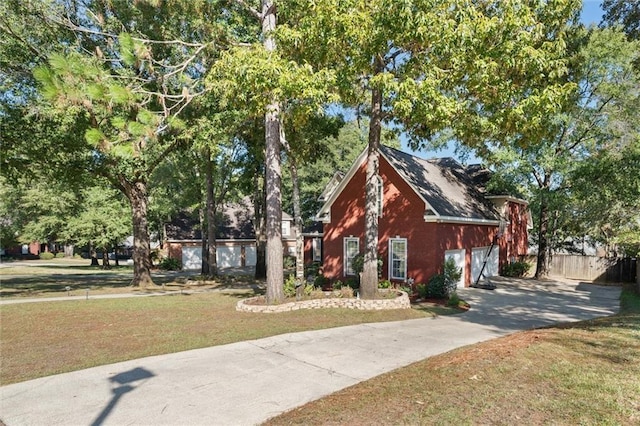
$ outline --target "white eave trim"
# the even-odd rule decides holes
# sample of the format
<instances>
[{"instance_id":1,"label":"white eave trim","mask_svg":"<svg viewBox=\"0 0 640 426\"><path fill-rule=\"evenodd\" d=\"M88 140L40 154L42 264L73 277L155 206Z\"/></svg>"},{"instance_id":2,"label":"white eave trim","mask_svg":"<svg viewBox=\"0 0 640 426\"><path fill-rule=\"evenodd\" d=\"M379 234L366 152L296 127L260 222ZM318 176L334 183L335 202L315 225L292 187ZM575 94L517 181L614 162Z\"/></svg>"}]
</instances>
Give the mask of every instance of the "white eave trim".
<instances>
[{"instance_id":1,"label":"white eave trim","mask_svg":"<svg viewBox=\"0 0 640 426\"><path fill-rule=\"evenodd\" d=\"M448 216L441 216L425 215L424 220L429 223L452 223L461 224L478 225L482 225L499 226L501 221L496 220L473 218L456 217Z\"/></svg>"},{"instance_id":2,"label":"white eave trim","mask_svg":"<svg viewBox=\"0 0 640 426\"><path fill-rule=\"evenodd\" d=\"M216 239L216 243L231 243L229 242L238 243L255 243L257 239ZM202 243L202 239L169 239L165 241L168 243Z\"/></svg>"},{"instance_id":3,"label":"white eave trim","mask_svg":"<svg viewBox=\"0 0 640 426\"><path fill-rule=\"evenodd\" d=\"M302 236L305 237L321 237L325 234L322 232L308 232L306 233L302 233Z\"/></svg>"}]
</instances>

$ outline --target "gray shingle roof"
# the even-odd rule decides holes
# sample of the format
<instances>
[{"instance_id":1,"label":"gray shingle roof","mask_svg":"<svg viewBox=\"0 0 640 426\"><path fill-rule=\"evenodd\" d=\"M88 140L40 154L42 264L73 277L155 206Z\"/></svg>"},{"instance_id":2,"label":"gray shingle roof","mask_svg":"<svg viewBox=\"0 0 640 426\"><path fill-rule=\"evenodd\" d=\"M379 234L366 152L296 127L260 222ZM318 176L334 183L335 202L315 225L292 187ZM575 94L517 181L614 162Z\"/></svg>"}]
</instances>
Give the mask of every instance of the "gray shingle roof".
<instances>
[{"instance_id":1,"label":"gray shingle roof","mask_svg":"<svg viewBox=\"0 0 640 426\"><path fill-rule=\"evenodd\" d=\"M245 198L237 202L225 204L222 212L218 212L218 220L216 234L216 238L222 240L242 240L246 239L251 240L256 238L253 221L254 215L254 209L253 205L249 199ZM166 229L167 239L176 241L185 240L198 240L202 239L202 232L197 212L189 213L186 211L181 211L172 221L166 224ZM293 221L292 216L285 212L282 212L282 221ZM292 234L284 238L290 238L295 236L292 223Z\"/></svg>"},{"instance_id":2,"label":"gray shingle roof","mask_svg":"<svg viewBox=\"0 0 640 426\"><path fill-rule=\"evenodd\" d=\"M438 215L470 219L499 220L499 214L491 201L486 199L483 194L483 187L477 178L478 168L474 166L468 170L452 158L446 158L425 160L383 145L381 152L394 168L435 211Z\"/></svg>"},{"instance_id":3,"label":"gray shingle roof","mask_svg":"<svg viewBox=\"0 0 640 426\"><path fill-rule=\"evenodd\" d=\"M253 207L250 202L243 200L237 203L229 203L224 207L223 212L218 214L218 226L216 232L216 239L255 239L255 233L253 225ZM202 238L202 233L197 212L190 214L185 211L181 211L171 222L166 224L166 231L168 240L198 240Z\"/></svg>"}]
</instances>

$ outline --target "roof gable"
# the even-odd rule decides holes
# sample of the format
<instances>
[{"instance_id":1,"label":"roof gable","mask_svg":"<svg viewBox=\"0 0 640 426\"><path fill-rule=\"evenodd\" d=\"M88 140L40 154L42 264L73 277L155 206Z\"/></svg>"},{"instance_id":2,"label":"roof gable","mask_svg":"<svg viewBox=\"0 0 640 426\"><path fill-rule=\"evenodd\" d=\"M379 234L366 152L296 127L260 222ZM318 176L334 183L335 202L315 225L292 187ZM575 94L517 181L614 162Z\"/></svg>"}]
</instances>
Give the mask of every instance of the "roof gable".
<instances>
[{"instance_id":1,"label":"roof gable","mask_svg":"<svg viewBox=\"0 0 640 426\"><path fill-rule=\"evenodd\" d=\"M498 220L499 216L493 204L484 197L472 175L460 164L452 158L446 158L425 160L388 147L381 147L381 153L384 157L398 173L433 210L434 216L486 220Z\"/></svg>"},{"instance_id":2,"label":"roof gable","mask_svg":"<svg viewBox=\"0 0 640 426\"><path fill-rule=\"evenodd\" d=\"M499 220L499 213L491 201L485 198L483 192L484 188L477 179L478 169L468 170L452 158L425 160L383 145L380 150L381 157L385 159L398 174L425 203L425 219L431 218L435 220L489 221L493 222ZM317 215L318 220L329 220L331 206L357 171L366 162L366 148L352 166L346 175L331 194Z\"/></svg>"}]
</instances>

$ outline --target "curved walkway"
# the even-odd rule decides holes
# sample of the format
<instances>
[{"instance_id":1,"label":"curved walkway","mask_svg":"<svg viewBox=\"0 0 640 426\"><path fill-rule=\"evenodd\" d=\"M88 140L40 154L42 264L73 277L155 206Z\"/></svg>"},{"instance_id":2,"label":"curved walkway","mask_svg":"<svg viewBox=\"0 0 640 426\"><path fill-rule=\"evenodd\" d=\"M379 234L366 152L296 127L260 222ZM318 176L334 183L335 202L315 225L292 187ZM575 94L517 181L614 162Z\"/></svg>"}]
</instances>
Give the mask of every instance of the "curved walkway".
<instances>
[{"instance_id":1,"label":"curved walkway","mask_svg":"<svg viewBox=\"0 0 640 426\"><path fill-rule=\"evenodd\" d=\"M540 283L527 280L501 280L496 290L464 289L459 291L461 297L471 303L473 309L463 314L397 322L368 324L275 336L268 338L129 361L9 385L0 388L0 417L8 426L27 425L163 425L247 425L259 423L278 414L380 374L455 348L498 337L518 331L563 322L575 321L614 314L618 311L620 288L579 283Z\"/></svg>"}]
</instances>

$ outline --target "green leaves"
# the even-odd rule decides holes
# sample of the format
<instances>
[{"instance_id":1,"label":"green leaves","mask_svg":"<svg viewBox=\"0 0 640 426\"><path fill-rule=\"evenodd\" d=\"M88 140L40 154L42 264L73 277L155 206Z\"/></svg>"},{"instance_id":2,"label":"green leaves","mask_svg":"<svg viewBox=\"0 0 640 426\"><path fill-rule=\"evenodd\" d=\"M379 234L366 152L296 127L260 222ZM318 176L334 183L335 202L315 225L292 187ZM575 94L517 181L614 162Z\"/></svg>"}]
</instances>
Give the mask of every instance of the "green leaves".
<instances>
[{"instance_id":1,"label":"green leaves","mask_svg":"<svg viewBox=\"0 0 640 426\"><path fill-rule=\"evenodd\" d=\"M279 99L290 107L295 120L318 112L324 104L338 99L330 92L329 88L334 80L333 72L325 70L316 71L308 64L301 64L282 58L277 53L268 54L259 44L250 48L245 47L235 48L223 53L221 59L214 64L206 80L207 84L221 100L221 107L232 106L241 106L258 115L262 113L273 97Z\"/></svg>"},{"instance_id":2,"label":"green leaves","mask_svg":"<svg viewBox=\"0 0 640 426\"><path fill-rule=\"evenodd\" d=\"M133 39L130 34L126 33L120 33L118 40L120 44L120 53L122 60L124 64L131 67L135 65L136 61L136 49L134 45Z\"/></svg>"}]
</instances>

